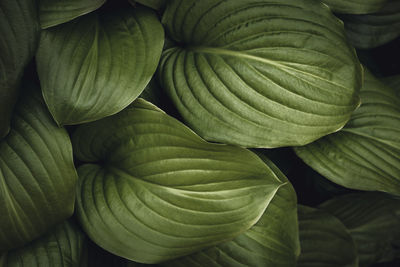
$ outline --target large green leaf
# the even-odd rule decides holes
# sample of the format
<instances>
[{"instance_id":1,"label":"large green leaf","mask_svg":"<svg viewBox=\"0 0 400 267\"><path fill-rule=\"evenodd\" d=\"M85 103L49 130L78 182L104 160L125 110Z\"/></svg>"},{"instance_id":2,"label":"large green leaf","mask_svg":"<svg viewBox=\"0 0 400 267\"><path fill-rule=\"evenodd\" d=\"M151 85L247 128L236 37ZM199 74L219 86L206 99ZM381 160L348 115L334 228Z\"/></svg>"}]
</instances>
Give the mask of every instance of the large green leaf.
<instances>
[{"instance_id":1,"label":"large green leaf","mask_svg":"<svg viewBox=\"0 0 400 267\"><path fill-rule=\"evenodd\" d=\"M69 21L78 17L86 14L91 12L95 10L105 3L106 0L39 0L39 14L41 26L42 28L46 28L58 25Z\"/></svg>"},{"instance_id":2,"label":"large green leaf","mask_svg":"<svg viewBox=\"0 0 400 267\"><path fill-rule=\"evenodd\" d=\"M34 0L2 0L0 3L0 90L0 140L9 132L12 113L14 106L17 100L18 90L24 69L34 54L37 46L39 28L37 18L36 5Z\"/></svg>"},{"instance_id":3,"label":"large green leaf","mask_svg":"<svg viewBox=\"0 0 400 267\"><path fill-rule=\"evenodd\" d=\"M168 49L163 53L160 70L161 83L168 92L187 124L200 135L208 140L250 147L274 147L306 144L343 127L359 103L358 92L361 85L361 68L353 49L348 45L344 35L343 25L330 11L326 6L318 2L302 0L246 0L242 1L202 0L173 0L168 2L163 21L170 35L181 46Z\"/></svg>"},{"instance_id":4,"label":"large green leaf","mask_svg":"<svg viewBox=\"0 0 400 267\"><path fill-rule=\"evenodd\" d=\"M381 262L390 261L396 258L400 258L400 200L394 199L387 195L382 193L360 193L356 194L351 194L338 197L323 203L320 207L339 218L349 230L356 243L360 262L360 266L369 266L374 263Z\"/></svg>"},{"instance_id":5,"label":"large green leaf","mask_svg":"<svg viewBox=\"0 0 400 267\"><path fill-rule=\"evenodd\" d=\"M152 10L143 7L134 9L128 5L124 10L117 10L107 13L93 13L68 23L43 31L37 55L37 65L44 97L48 108L59 125L81 123L96 120L118 112L130 104L143 90L155 71L161 54L164 40L163 28L156 15Z\"/></svg>"},{"instance_id":6,"label":"large green leaf","mask_svg":"<svg viewBox=\"0 0 400 267\"><path fill-rule=\"evenodd\" d=\"M98 245L115 254L141 263L156 263L186 255L231 239L253 226L259 219L282 183L270 168L251 152L239 147L207 143L178 121L142 99L138 99L132 106L114 116L80 126L73 136L74 153L81 161L94 163L82 165L78 170L80 181L77 199L77 210L79 219L86 232Z\"/></svg>"},{"instance_id":7,"label":"large green leaf","mask_svg":"<svg viewBox=\"0 0 400 267\"><path fill-rule=\"evenodd\" d=\"M379 11L384 5L388 0L322 0L325 3L332 9L332 11L339 13L348 14L364 14L373 13ZM322 1L318 0L316 1Z\"/></svg>"},{"instance_id":8,"label":"large green leaf","mask_svg":"<svg viewBox=\"0 0 400 267\"><path fill-rule=\"evenodd\" d=\"M356 246L348 230L339 219L324 211L304 206L299 205L299 228L301 248L301 253L296 266L301 267L358 267L358 259Z\"/></svg>"},{"instance_id":9,"label":"large green leaf","mask_svg":"<svg viewBox=\"0 0 400 267\"><path fill-rule=\"evenodd\" d=\"M76 267L81 266L82 255L83 255L85 248L85 236L79 229L77 226L70 222L64 222L42 237L29 244L24 247L0 254L0 266L5 267Z\"/></svg>"},{"instance_id":10,"label":"large green leaf","mask_svg":"<svg viewBox=\"0 0 400 267\"><path fill-rule=\"evenodd\" d=\"M383 84L367 72L365 78L365 83L361 93L362 106L355 111L350 121L342 131L325 137L307 146L295 148L296 153L310 166L324 176L334 182L349 188L364 190L377 190L400 195L400 100L395 91Z\"/></svg>"},{"instance_id":11,"label":"large green leaf","mask_svg":"<svg viewBox=\"0 0 400 267\"><path fill-rule=\"evenodd\" d=\"M23 245L44 233L51 227L72 215L74 208L77 175L73 162L71 142L67 133L64 129L58 128L52 119L45 106L38 90L30 86L25 86L23 99L18 103L12 119L10 134L0 141L0 212L1 216L0 223L0 251L8 250Z\"/></svg>"},{"instance_id":12,"label":"large green leaf","mask_svg":"<svg viewBox=\"0 0 400 267\"><path fill-rule=\"evenodd\" d=\"M377 13L365 15L352 15L340 16L344 20L346 33L350 42L357 48L366 49L374 48L385 44L395 39L400 36L400 1L396 0L391 0Z\"/></svg>"},{"instance_id":13,"label":"large green leaf","mask_svg":"<svg viewBox=\"0 0 400 267\"><path fill-rule=\"evenodd\" d=\"M280 170L268 159L264 156L260 155L264 161L274 172L281 181L285 183L277 192L275 196L258 222L251 228L233 240L185 257L161 265L164 266L179 267L194 266L198 267L245 266L272 266L291 267L296 265L297 257L300 252L300 248L298 231L297 208L296 194L291 184Z\"/></svg>"}]
</instances>

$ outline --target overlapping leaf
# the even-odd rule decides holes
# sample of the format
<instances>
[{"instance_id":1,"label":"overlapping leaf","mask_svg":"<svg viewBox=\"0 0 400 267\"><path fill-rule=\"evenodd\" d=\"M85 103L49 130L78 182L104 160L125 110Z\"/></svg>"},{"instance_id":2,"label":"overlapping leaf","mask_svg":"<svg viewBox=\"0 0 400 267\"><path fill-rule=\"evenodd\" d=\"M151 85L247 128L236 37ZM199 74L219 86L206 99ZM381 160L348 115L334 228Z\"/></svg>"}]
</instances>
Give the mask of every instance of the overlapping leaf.
<instances>
[{"instance_id":1,"label":"overlapping leaf","mask_svg":"<svg viewBox=\"0 0 400 267\"><path fill-rule=\"evenodd\" d=\"M18 90L24 69L33 56L37 46L39 28L37 19L36 4L34 0L6 0L0 2L0 138L2 138L8 133L13 109L18 95Z\"/></svg>"},{"instance_id":2,"label":"overlapping leaf","mask_svg":"<svg viewBox=\"0 0 400 267\"><path fill-rule=\"evenodd\" d=\"M395 91L383 84L367 72L364 87L361 92L362 106L354 112L351 120L342 131L325 137L307 146L295 148L296 153L309 165L324 176L334 182L349 188L365 190L377 190L400 195L400 100Z\"/></svg>"},{"instance_id":3,"label":"overlapping leaf","mask_svg":"<svg viewBox=\"0 0 400 267\"><path fill-rule=\"evenodd\" d=\"M358 92L361 85L361 68L353 50L347 43L341 22L333 16L328 8L319 2L299 0L273 0L217 1L173 0L168 2L163 21L169 34L181 46L168 49L163 53L160 69L160 80L174 102L187 124L201 136L208 140L250 147L274 147L306 144L343 127L359 103Z\"/></svg>"},{"instance_id":4,"label":"overlapping leaf","mask_svg":"<svg viewBox=\"0 0 400 267\"><path fill-rule=\"evenodd\" d=\"M22 248L17 249L1 254L0 255L0 266L9 267L72 267L85 266L81 265L85 247L85 235L72 223L67 221L59 225L49 233Z\"/></svg>"},{"instance_id":5,"label":"overlapping leaf","mask_svg":"<svg viewBox=\"0 0 400 267\"><path fill-rule=\"evenodd\" d=\"M299 206L299 228L301 248L301 253L297 265L299 267L335 267L339 266L344 267L358 267L358 260L356 246L348 230L339 219L326 212L316 209L304 206Z\"/></svg>"},{"instance_id":6,"label":"overlapping leaf","mask_svg":"<svg viewBox=\"0 0 400 267\"><path fill-rule=\"evenodd\" d=\"M260 155L264 161L274 172L282 182L286 183L277 191L276 195L258 222L251 228L244 233L233 240L188 256L161 265L178 267L193 266L201 267L242 266L295 266L300 249L298 237L297 203L295 191L287 179L277 167L269 160L265 156Z\"/></svg>"},{"instance_id":7,"label":"overlapping leaf","mask_svg":"<svg viewBox=\"0 0 400 267\"><path fill-rule=\"evenodd\" d=\"M391 198L390 196L380 193L360 193L341 196L328 201L322 204L321 208L338 217L349 230L353 238L356 243L360 262L360 266L369 266L375 263L389 261L399 257L400 249L400 200Z\"/></svg>"},{"instance_id":8,"label":"overlapping leaf","mask_svg":"<svg viewBox=\"0 0 400 267\"><path fill-rule=\"evenodd\" d=\"M39 14L41 26L43 29L47 28L61 24L91 12L103 5L106 0L39 0Z\"/></svg>"},{"instance_id":9,"label":"overlapping leaf","mask_svg":"<svg viewBox=\"0 0 400 267\"><path fill-rule=\"evenodd\" d=\"M79 219L85 231L98 245L115 254L136 261L146 263L157 263L190 254L231 239L253 226L259 219L282 183L272 170L250 151L237 147L207 143L182 124L144 100L138 99L134 104L122 112L96 122L80 126L73 136L74 153L81 161L94 163L82 165L78 170L80 181L77 199L77 210Z\"/></svg>"},{"instance_id":10,"label":"overlapping leaf","mask_svg":"<svg viewBox=\"0 0 400 267\"><path fill-rule=\"evenodd\" d=\"M346 14L364 14L373 13L379 11L385 4L388 0L322 0L322 2L326 3L332 10L334 12ZM321 0L316 0L319 1Z\"/></svg>"},{"instance_id":11,"label":"overlapping leaf","mask_svg":"<svg viewBox=\"0 0 400 267\"><path fill-rule=\"evenodd\" d=\"M81 123L96 120L120 111L131 103L143 90L155 71L161 54L164 38L163 29L155 13L150 9L143 7L133 9L129 5L123 10L114 10L109 13L92 13L73 21L44 31L41 38L37 58L37 65L44 97L48 108L59 125Z\"/></svg>"},{"instance_id":12,"label":"overlapping leaf","mask_svg":"<svg viewBox=\"0 0 400 267\"><path fill-rule=\"evenodd\" d=\"M77 175L73 162L71 142L67 133L64 129L57 127L47 110L39 93L35 88L25 86L24 97L18 104L12 120L10 134L0 142L0 212L1 216L0 223L0 251L8 250L23 245L44 233L51 227L72 215L74 207Z\"/></svg>"},{"instance_id":13,"label":"overlapping leaf","mask_svg":"<svg viewBox=\"0 0 400 267\"><path fill-rule=\"evenodd\" d=\"M347 36L349 40L356 48L365 49L371 49L385 44L395 39L400 36L400 1L396 0L391 0L377 13L365 15L352 15L340 16L344 21Z\"/></svg>"}]
</instances>

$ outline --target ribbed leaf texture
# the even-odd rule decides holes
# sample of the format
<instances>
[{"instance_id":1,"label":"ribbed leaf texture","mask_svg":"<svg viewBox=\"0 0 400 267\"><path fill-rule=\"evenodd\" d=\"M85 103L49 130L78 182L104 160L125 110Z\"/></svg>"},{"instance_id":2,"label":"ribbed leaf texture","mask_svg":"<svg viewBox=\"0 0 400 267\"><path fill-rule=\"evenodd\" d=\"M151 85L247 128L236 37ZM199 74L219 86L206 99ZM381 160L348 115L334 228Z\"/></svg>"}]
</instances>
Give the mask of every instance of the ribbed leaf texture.
<instances>
[{"instance_id":1,"label":"ribbed leaf texture","mask_svg":"<svg viewBox=\"0 0 400 267\"><path fill-rule=\"evenodd\" d=\"M35 53L37 46L39 28L36 9L36 2L33 0L2 0L0 3L0 90L0 139L4 137L10 130L10 122L15 104L17 100L20 83L24 69Z\"/></svg>"},{"instance_id":2,"label":"ribbed leaf texture","mask_svg":"<svg viewBox=\"0 0 400 267\"><path fill-rule=\"evenodd\" d=\"M21 246L40 236L52 227L72 215L74 208L77 174L73 162L71 142L67 133L63 128L58 128L48 112L37 88L25 85L22 99L17 105L11 124L11 130L8 136L0 141L0 233L0 251L4 251Z\"/></svg>"},{"instance_id":3,"label":"ribbed leaf texture","mask_svg":"<svg viewBox=\"0 0 400 267\"><path fill-rule=\"evenodd\" d=\"M133 8L128 3L125 9L120 9L107 13L92 13L68 23L48 29L42 32L37 58L37 66L45 101L54 118L59 125L70 124L77 124L96 120L117 113L134 101L143 90L156 70L163 46L164 38L163 29L154 11L145 7Z\"/></svg>"},{"instance_id":4,"label":"ribbed leaf texture","mask_svg":"<svg viewBox=\"0 0 400 267\"><path fill-rule=\"evenodd\" d=\"M114 116L95 122L80 126L73 136L74 153L81 161L94 163L81 165L78 170L80 181L77 199L77 210L79 219L85 231L98 245L115 254L141 263L157 263L186 255L234 238L252 226L259 220L280 186L283 184L270 168L252 152L239 147L207 143L196 135L187 127L144 100L138 99L133 105Z\"/></svg>"},{"instance_id":5,"label":"ribbed leaf texture","mask_svg":"<svg viewBox=\"0 0 400 267\"><path fill-rule=\"evenodd\" d=\"M358 267L358 259L356 246L348 230L338 218L326 212L321 210L299 205L299 228L301 249L301 253L296 266L301 267Z\"/></svg>"},{"instance_id":6,"label":"ribbed leaf texture","mask_svg":"<svg viewBox=\"0 0 400 267\"><path fill-rule=\"evenodd\" d=\"M41 27L44 29L64 23L91 12L97 9L104 4L106 0L39 0L39 14Z\"/></svg>"},{"instance_id":7,"label":"ribbed leaf texture","mask_svg":"<svg viewBox=\"0 0 400 267\"><path fill-rule=\"evenodd\" d=\"M323 136L338 130L349 120L352 111L359 105L358 92L361 86L361 68L353 49L347 43L342 24L330 11L326 6L319 2L300 0L250 0L238 1L206 0L202 1L188 0L173 0L168 2L163 18L163 22L170 37L176 41L179 46L168 49L163 54L160 67L160 81L169 94L186 123L200 135L207 140L249 147L275 147L307 144Z\"/></svg>"},{"instance_id":8,"label":"ribbed leaf texture","mask_svg":"<svg viewBox=\"0 0 400 267\"><path fill-rule=\"evenodd\" d=\"M84 253L86 240L85 236L77 226L72 223L67 221L59 225L54 229L42 237L29 244L24 247L0 254L0 266L9 267L77 267L82 266L82 257Z\"/></svg>"},{"instance_id":9,"label":"ribbed leaf texture","mask_svg":"<svg viewBox=\"0 0 400 267\"><path fill-rule=\"evenodd\" d=\"M396 0L391 0L377 13L365 15L349 15L341 16L345 24L345 28L347 36L352 45L360 49L371 49L385 44L395 39L400 36L400 1Z\"/></svg>"},{"instance_id":10,"label":"ribbed leaf texture","mask_svg":"<svg viewBox=\"0 0 400 267\"><path fill-rule=\"evenodd\" d=\"M363 190L382 191L400 195L400 99L394 90L386 86L366 71L364 87L361 92L362 105L354 113L348 124L339 132L325 137L307 146L295 148L296 153L311 167L330 180L345 187Z\"/></svg>"},{"instance_id":11,"label":"ribbed leaf texture","mask_svg":"<svg viewBox=\"0 0 400 267\"><path fill-rule=\"evenodd\" d=\"M370 266L375 263L391 261L396 258L400 258L400 200L392 198L388 195L381 193L359 193L340 196L323 203L320 207L340 219L349 230L356 243L360 262L360 266Z\"/></svg>"},{"instance_id":12,"label":"ribbed leaf texture","mask_svg":"<svg viewBox=\"0 0 400 267\"><path fill-rule=\"evenodd\" d=\"M271 168L281 181L285 183L278 191L261 218L254 226L233 240L188 256L161 265L163 266L180 267L193 266L193 267L252 266L256 267L263 266L291 267L296 265L297 257L300 252L297 213L297 207L296 194L292 186L287 179L282 173L269 159L262 155L259 155L270 168Z\"/></svg>"}]
</instances>

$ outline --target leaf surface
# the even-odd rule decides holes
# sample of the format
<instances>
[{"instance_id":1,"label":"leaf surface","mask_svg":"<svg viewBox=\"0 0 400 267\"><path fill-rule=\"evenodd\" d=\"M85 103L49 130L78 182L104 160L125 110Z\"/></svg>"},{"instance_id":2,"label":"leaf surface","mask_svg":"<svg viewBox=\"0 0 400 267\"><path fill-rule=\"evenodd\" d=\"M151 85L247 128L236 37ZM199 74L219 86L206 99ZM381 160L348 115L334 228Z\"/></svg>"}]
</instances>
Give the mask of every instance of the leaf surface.
<instances>
[{"instance_id":1,"label":"leaf surface","mask_svg":"<svg viewBox=\"0 0 400 267\"><path fill-rule=\"evenodd\" d=\"M170 37L181 46L167 49L163 54L160 66L160 80L186 122L194 131L207 140L249 147L275 147L307 144L323 136L341 129L359 103L358 92L361 85L361 68L353 49L347 43L341 22L333 16L326 6L318 2L299 0L273 0L217 1L173 0L168 2L163 18L163 22Z\"/></svg>"},{"instance_id":2,"label":"leaf surface","mask_svg":"<svg viewBox=\"0 0 400 267\"><path fill-rule=\"evenodd\" d=\"M37 18L36 5L34 0L14 0L12 1L6 0L0 2L0 93L0 139L4 137L10 130L10 122L15 104L17 100L20 83L25 67L34 55L37 45L39 29Z\"/></svg>"},{"instance_id":3,"label":"leaf surface","mask_svg":"<svg viewBox=\"0 0 400 267\"><path fill-rule=\"evenodd\" d=\"M24 247L0 254L0 266L11 267L76 267L80 266L85 247L85 236L76 225L70 222L66 221L42 237L29 244Z\"/></svg>"},{"instance_id":4,"label":"leaf surface","mask_svg":"<svg viewBox=\"0 0 400 267\"><path fill-rule=\"evenodd\" d=\"M369 266L375 263L390 261L399 257L400 249L400 200L391 198L390 196L382 193L356 193L337 197L324 203L319 207L332 214L341 220L344 225L348 228L356 244L360 262L360 266Z\"/></svg>"},{"instance_id":5,"label":"leaf surface","mask_svg":"<svg viewBox=\"0 0 400 267\"><path fill-rule=\"evenodd\" d=\"M146 101L138 99L133 105L112 117L88 124L80 126L73 136L74 154L83 162L93 162L81 166L78 170L80 181L77 200L77 210L79 219L86 232L98 245L115 254L141 263L157 263L189 254L231 239L253 226L259 219L282 183L268 166L252 152L238 147L207 143L182 124Z\"/></svg>"},{"instance_id":6,"label":"leaf surface","mask_svg":"<svg viewBox=\"0 0 400 267\"><path fill-rule=\"evenodd\" d=\"M44 29L64 23L91 12L97 9L104 4L106 0L39 0L39 14L41 27Z\"/></svg>"},{"instance_id":7,"label":"leaf surface","mask_svg":"<svg viewBox=\"0 0 400 267\"><path fill-rule=\"evenodd\" d=\"M330 180L343 186L354 189L375 191L375 190L387 192L398 195L400 194L400 99L394 90L384 85L366 71L365 83L361 93L362 106L356 110L348 124L339 132L325 137L307 146L295 148L296 153L311 167Z\"/></svg>"},{"instance_id":8,"label":"leaf surface","mask_svg":"<svg viewBox=\"0 0 400 267\"><path fill-rule=\"evenodd\" d=\"M155 72L161 53L164 40L163 29L155 13L150 9L144 7L134 8L129 6L123 10L114 10L108 13L92 13L66 24L43 31L37 55L37 66L45 101L54 118L59 125L76 124L92 121L117 113L130 104L143 90Z\"/></svg>"},{"instance_id":9,"label":"leaf surface","mask_svg":"<svg viewBox=\"0 0 400 267\"><path fill-rule=\"evenodd\" d=\"M0 251L4 251L21 246L43 234L51 227L72 215L74 208L77 174L73 162L71 142L65 129L57 127L47 110L39 93L34 87L25 85L23 98L17 105L12 121L10 134L0 141L0 212L1 216L0 225Z\"/></svg>"},{"instance_id":10,"label":"leaf surface","mask_svg":"<svg viewBox=\"0 0 400 267\"><path fill-rule=\"evenodd\" d=\"M328 213L321 210L299 205L299 227L301 251L297 264L298 267L335 267L339 266L344 267L358 267L358 260L356 246L348 230L339 219Z\"/></svg>"},{"instance_id":11,"label":"leaf surface","mask_svg":"<svg viewBox=\"0 0 400 267\"><path fill-rule=\"evenodd\" d=\"M269 159L262 155L259 155L270 168L271 168L281 181L285 183L277 192L275 196L258 222L248 230L231 241L216 246L188 256L163 264L162 266L192 266L201 267L242 266L252 266L256 267L261 266L295 266L300 250L298 235L297 205L296 194L291 184L283 174Z\"/></svg>"},{"instance_id":12,"label":"leaf surface","mask_svg":"<svg viewBox=\"0 0 400 267\"><path fill-rule=\"evenodd\" d=\"M365 15L349 15L341 16L345 24L346 35L354 47L361 49L371 49L385 44L395 39L400 36L400 2L396 0L391 0L377 13Z\"/></svg>"}]
</instances>

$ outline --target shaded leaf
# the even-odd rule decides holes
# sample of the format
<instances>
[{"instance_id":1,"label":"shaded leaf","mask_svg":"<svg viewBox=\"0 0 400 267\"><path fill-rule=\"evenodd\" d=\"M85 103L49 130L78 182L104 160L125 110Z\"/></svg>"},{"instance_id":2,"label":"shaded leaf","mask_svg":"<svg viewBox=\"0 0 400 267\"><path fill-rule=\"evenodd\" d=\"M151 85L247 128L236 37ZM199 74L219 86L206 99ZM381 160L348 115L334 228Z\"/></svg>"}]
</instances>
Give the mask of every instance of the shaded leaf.
<instances>
[{"instance_id":1,"label":"shaded leaf","mask_svg":"<svg viewBox=\"0 0 400 267\"><path fill-rule=\"evenodd\" d=\"M250 151L237 147L207 143L178 121L142 99L138 99L133 105L114 116L92 123L80 126L73 136L74 153L81 161L94 163L82 165L78 170L80 181L77 199L77 210L79 219L85 231L98 245L115 254L141 263L157 263L186 255L231 239L253 226L259 219L282 183L267 165Z\"/></svg>"},{"instance_id":2,"label":"shaded leaf","mask_svg":"<svg viewBox=\"0 0 400 267\"><path fill-rule=\"evenodd\" d=\"M263 147L267 148L306 144L342 128L349 118L352 112L359 104L358 91L361 86L361 68L353 49L347 43L342 24L330 11L326 6L318 2L301 0L275 0L217 1L173 0L168 2L167 8L163 16L163 22L169 34L180 46L168 49L163 54L160 67L160 79L187 124L205 139L248 147Z\"/></svg>"},{"instance_id":3,"label":"shaded leaf","mask_svg":"<svg viewBox=\"0 0 400 267\"><path fill-rule=\"evenodd\" d=\"M104 14L93 13L68 23L43 31L37 56L37 66L44 97L48 108L59 125L82 123L99 119L118 112L130 104L143 90L151 78L156 69L163 46L164 35L162 27L156 15L152 10L145 8L133 8L129 7L122 10L117 10Z\"/></svg>"},{"instance_id":4,"label":"shaded leaf","mask_svg":"<svg viewBox=\"0 0 400 267\"><path fill-rule=\"evenodd\" d=\"M84 253L85 245L85 237L78 227L72 223L67 221L59 225L47 234L22 248L17 249L1 254L0 255L0 266L11 267L76 267L81 266L81 260Z\"/></svg>"},{"instance_id":5,"label":"shaded leaf","mask_svg":"<svg viewBox=\"0 0 400 267\"><path fill-rule=\"evenodd\" d=\"M104 4L106 0L39 0L39 14L41 27L44 29L64 23L91 12L97 9Z\"/></svg>"},{"instance_id":6,"label":"shaded leaf","mask_svg":"<svg viewBox=\"0 0 400 267\"><path fill-rule=\"evenodd\" d=\"M299 205L298 207L299 215L299 228L301 248L301 253L298 260L297 267L336 267L338 266L343 267L357 267L358 263L357 252L355 244L349 232L340 220L328 213L321 210Z\"/></svg>"},{"instance_id":7,"label":"shaded leaf","mask_svg":"<svg viewBox=\"0 0 400 267\"><path fill-rule=\"evenodd\" d=\"M35 1L29 0L4 0L0 2L0 94L0 140L9 132L11 119L14 106L17 100L20 83L24 69L35 53L37 46L39 28L37 18L36 6Z\"/></svg>"},{"instance_id":8,"label":"shaded leaf","mask_svg":"<svg viewBox=\"0 0 400 267\"><path fill-rule=\"evenodd\" d=\"M240 266L295 266L300 249L298 234L297 205L296 194L291 184L283 174L269 159L262 155L259 155L264 161L284 184L277 192L261 218L254 226L233 240L188 256L161 265L178 267L193 266L203 267Z\"/></svg>"},{"instance_id":9,"label":"shaded leaf","mask_svg":"<svg viewBox=\"0 0 400 267\"><path fill-rule=\"evenodd\" d=\"M344 20L346 33L350 42L357 48L362 49L371 49L385 44L395 39L400 36L400 1L396 0L391 0L377 13L365 15L352 15L340 16Z\"/></svg>"},{"instance_id":10,"label":"shaded leaf","mask_svg":"<svg viewBox=\"0 0 400 267\"><path fill-rule=\"evenodd\" d=\"M400 200L391 198L390 196L382 193L359 193L340 196L323 203L320 207L340 219L344 225L348 228L357 246L360 263L360 266L369 266L375 263L389 261L400 257Z\"/></svg>"},{"instance_id":11,"label":"shaded leaf","mask_svg":"<svg viewBox=\"0 0 400 267\"><path fill-rule=\"evenodd\" d=\"M25 86L24 96L17 106L12 121L10 134L0 142L0 212L1 216L0 225L0 252L21 246L43 234L51 227L72 215L74 209L75 191L77 176L73 162L71 142L67 133L63 128L58 128L49 114L37 89L31 86Z\"/></svg>"},{"instance_id":12,"label":"shaded leaf","mask_svg":"<svg viewBox=\"0 0 400 267\"><path fill-rule=\"evenodd\" d=\"M296 153L310 166L328 179L345 187L362 190L382 191L400 195L400 99L393 90L383 84L367 72L365 78L365 83L361 93L362 106L355 111L350 121L342 131L325 137L307 146L295 148Z\"/></svg>"}]
</instances>

